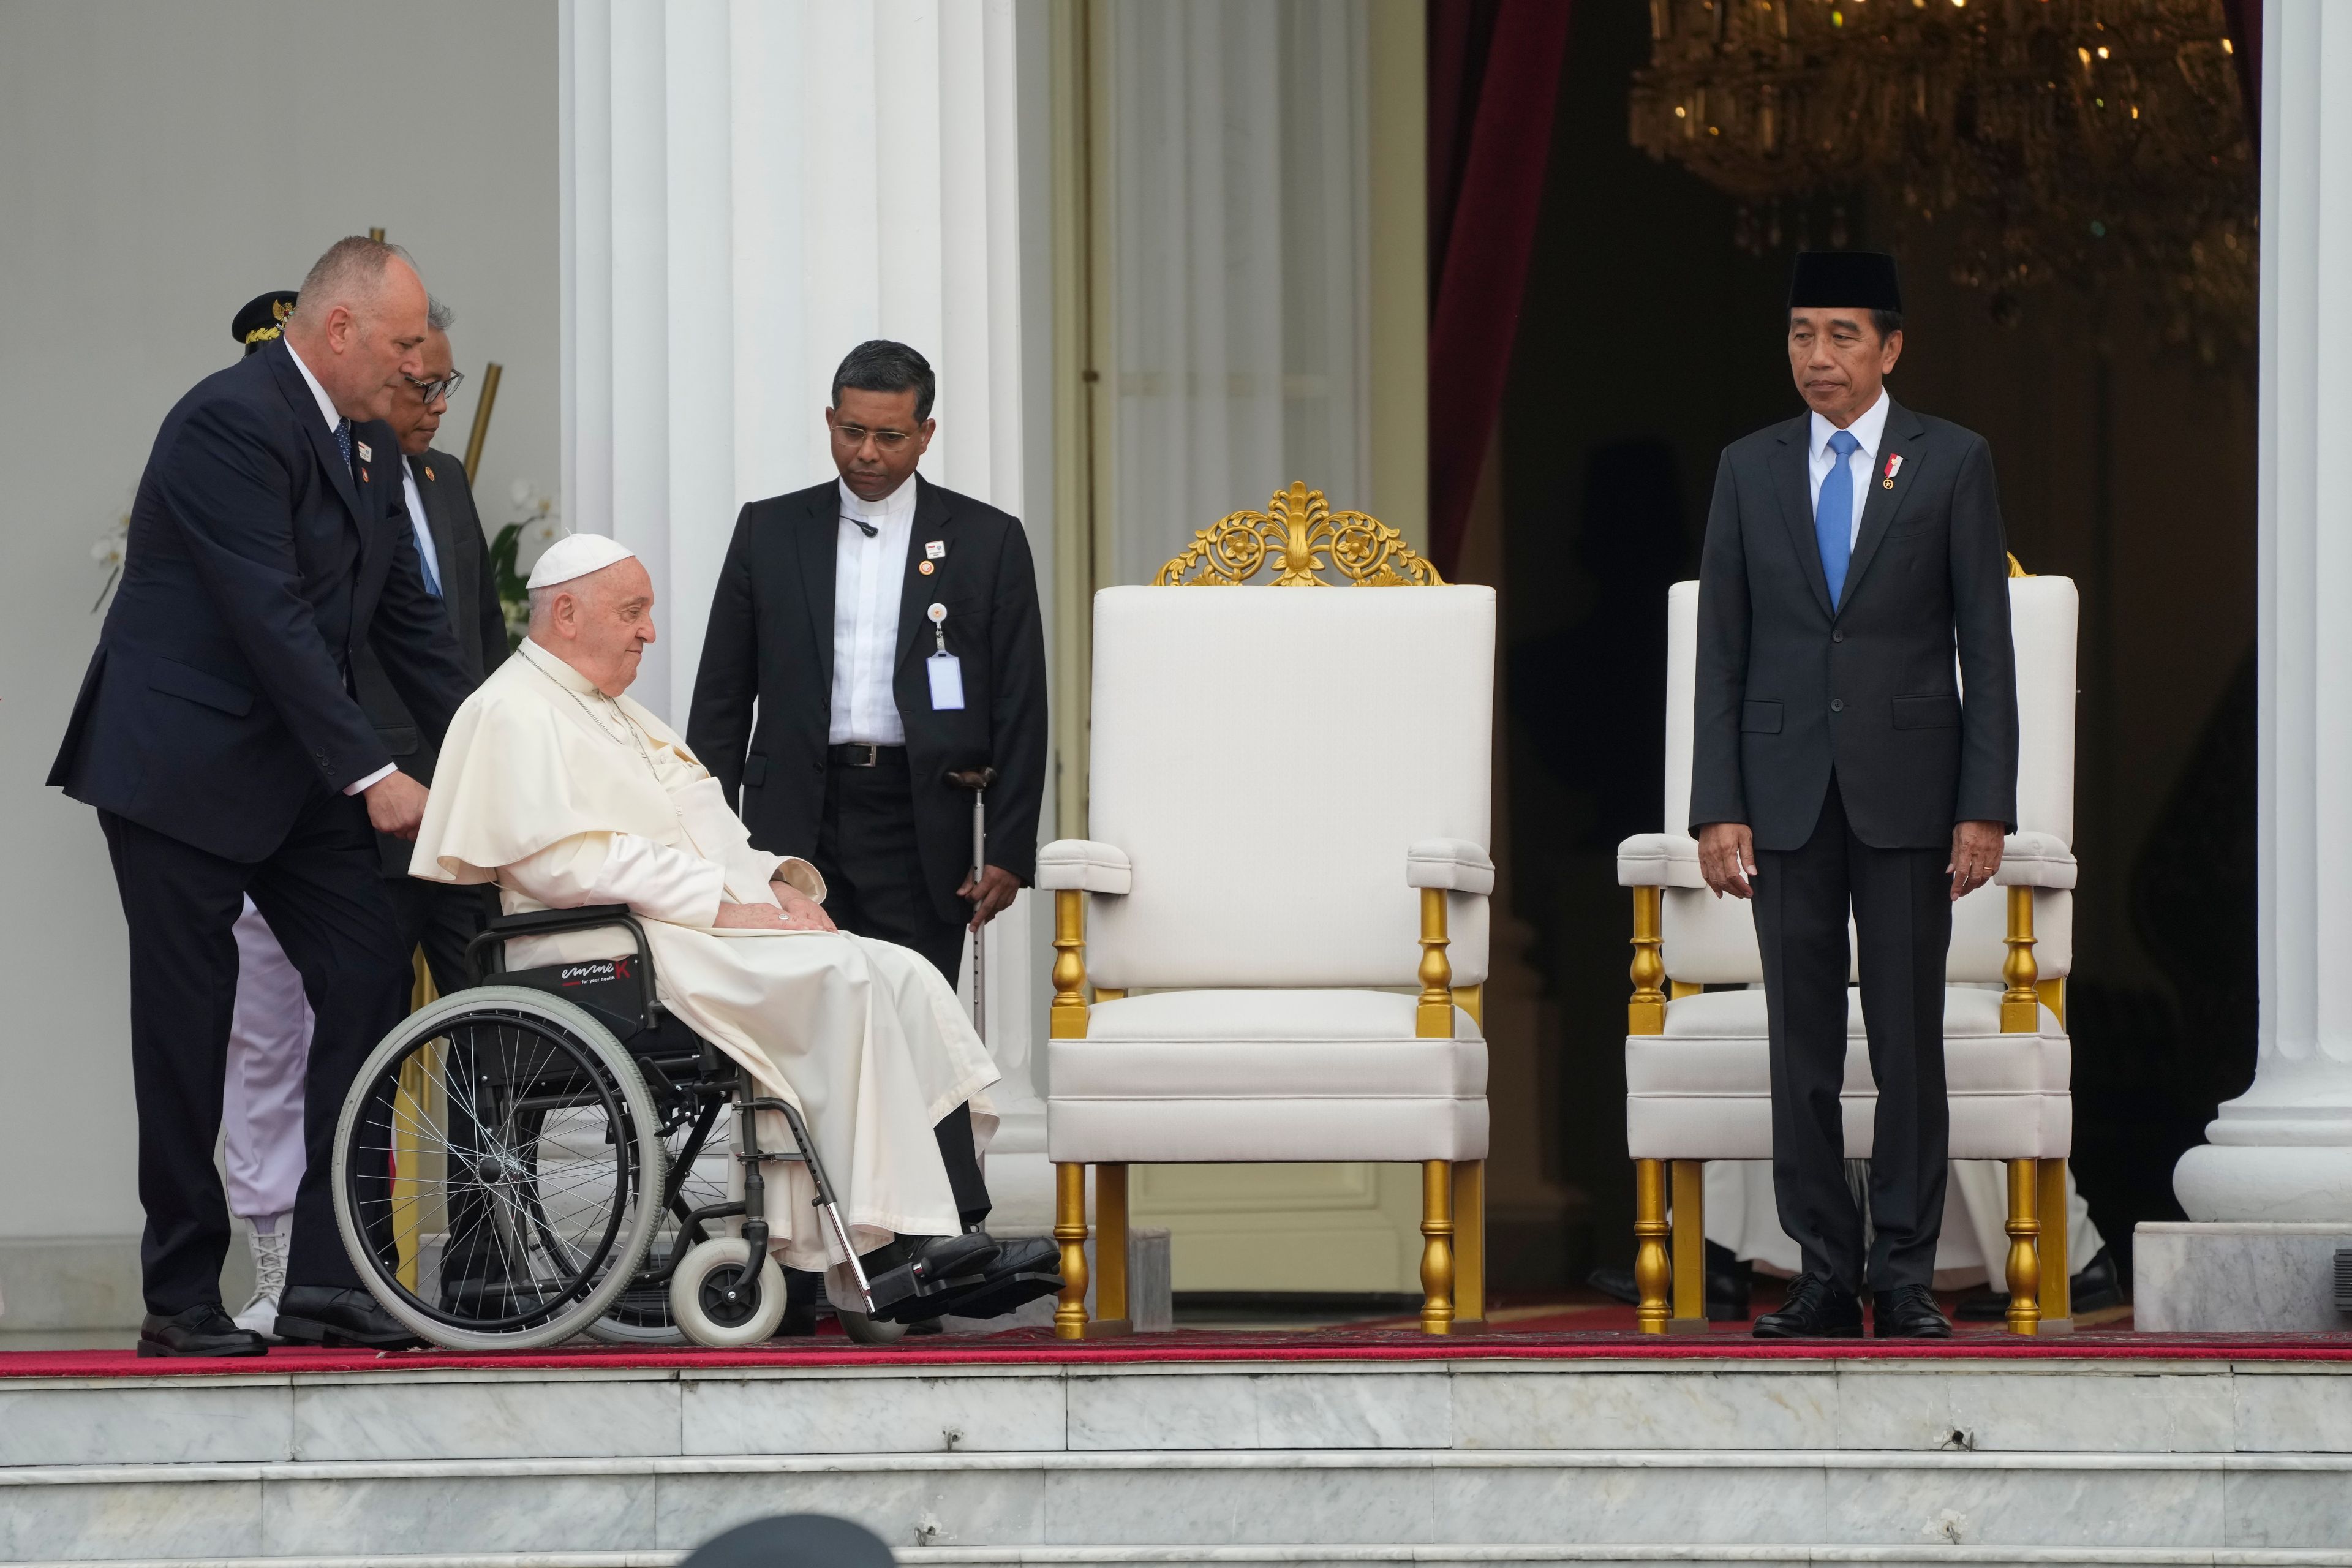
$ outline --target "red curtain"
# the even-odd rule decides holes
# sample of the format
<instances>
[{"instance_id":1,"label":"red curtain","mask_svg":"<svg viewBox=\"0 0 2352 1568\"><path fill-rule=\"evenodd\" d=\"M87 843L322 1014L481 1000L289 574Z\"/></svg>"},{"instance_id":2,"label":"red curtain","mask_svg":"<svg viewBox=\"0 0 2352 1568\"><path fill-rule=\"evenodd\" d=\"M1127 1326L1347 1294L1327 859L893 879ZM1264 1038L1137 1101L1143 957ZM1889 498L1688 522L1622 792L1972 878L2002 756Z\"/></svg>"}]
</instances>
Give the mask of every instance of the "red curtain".
<instances>
[{"instance_id":1,"label":"red curtain","mask_svg":"<svg viewBox=\"0 0 2352 1568\"><path fill-rule=\"evenodd\" d=\"M1570 0L1430 0L1427 23L1428 205L1433 297L1429 356L1431 552L1441 572L1454 574L1486 449L1499 411L1517 324L1544 184L1555 104L1569 34Z\"/></svg>"}]
</instances>

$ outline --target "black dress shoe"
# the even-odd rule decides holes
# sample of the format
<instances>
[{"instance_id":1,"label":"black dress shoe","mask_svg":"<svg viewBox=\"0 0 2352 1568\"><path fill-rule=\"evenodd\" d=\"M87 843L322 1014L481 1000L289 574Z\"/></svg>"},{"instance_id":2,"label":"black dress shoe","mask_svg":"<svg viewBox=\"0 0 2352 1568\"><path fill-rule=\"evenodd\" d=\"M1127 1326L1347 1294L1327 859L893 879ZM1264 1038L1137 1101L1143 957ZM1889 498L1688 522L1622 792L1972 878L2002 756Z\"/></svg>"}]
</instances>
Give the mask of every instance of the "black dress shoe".
<instances>
[{"instance_id":1,"label":"black dress shoe","mask_svg":"<svg viewBox=\"0 0 2352 1568\"><path fill-rule=\"evenodd\" d=\"M150 1314L143 1318L136 1352L140 1357L243 1357L266 1355L268 1342L259 1334L237 1327L220 1302L203 1302L169 1317Z\"/></svg>"},{"instance_id":2,"label":"black dress shoe","mask_svg":"<svg viewBox=\"0 0 2352 1568\"><path fill-rule=\"evenodd\" d=\"M1952 1334L1951 1326L1940 1311L1929 1287L1915 1284L1875 1292L1874 1301L1874 1334L1878 1338L1948 1339Z\"/></svg>"},{"instance_id":3,"label":"black dress shoe","mask_svg":"<svg viewBox=\"0 0 2352 1568\"><path fill-rule=\"evenodd\" d=\"M934 1324L946 1316L980 1320L1001 1316L1043 1296L1059 1293L1064 1284L1059 1269L1059 1247L1051 1238L1036 1237L1003 1242L1000 1258L979 1279L961 1283L940 1295L921 1297L919 1310ZM909 1333L943 1331L943 1324L927 1331L919 1318L911 1321Z\"/></svg>"},{"instance_id":4,"label":"black dress shoe","mask_svg":"<svg viewBox=\"0 0 2352 1568\"><path fill-rule=\"evenodd\" d=\"M335 1348L405 1349L421 1347L426 1342L387 1312L366 1289L289 1285L281 1298L277 1330L279 1338L290 1342Z\"/></svg>"},{"instance_id":5,"label":"black dress shoe","mask_svg":"<svg viewBox=\"0 0 2352 1568\"><path fill-rule=\"evenodd\" d=\"M2118 1271L2110 1251L2103 1246L2093 1259L2069 1279L2070 1310L2076 1315L2120 1305L2123 1298ZM1969 1321L2000 1321L2006 1318L2010 1294L1986 1285L1961 1297L1953 1316Z\"/></svg>"},{"instance_id":6,"label":"black dress shoe","mask_svg":"<svg viewBox=\"0 0 2352 1568\"><path fill-rule=\"evenodd\" d=\"M1755 1320L1753 1337L1771 1339L1829 1338L1861 1338L1864 1331L1860 1300L1854 1292L1823 1276L1805 1272L1794 1278L1781 1309Z\"/></svg>"}]
</instances>

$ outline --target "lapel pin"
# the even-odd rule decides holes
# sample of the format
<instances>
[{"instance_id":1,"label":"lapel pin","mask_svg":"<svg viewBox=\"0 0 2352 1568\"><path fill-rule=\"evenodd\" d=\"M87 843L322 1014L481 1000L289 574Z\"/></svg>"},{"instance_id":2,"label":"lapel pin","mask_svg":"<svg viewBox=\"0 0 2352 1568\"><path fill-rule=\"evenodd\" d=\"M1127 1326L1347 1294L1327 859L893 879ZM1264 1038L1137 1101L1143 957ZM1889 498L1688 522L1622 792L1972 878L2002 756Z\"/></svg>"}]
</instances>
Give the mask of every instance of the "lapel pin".
<instances>
[{"instance_id":1,"label":"lapel pin","mask_svg":"<svg viewBox=\"0 0 2352 1568\"><path fill-rule=\"evenodd\" d=\"M354 442L356 449L362 460L367 462L372 462L373 457L371 447L364 442Z\"/></svg>"},{"instance_id":2,"label":"lapel pin","mask_svg":"<svg viewBox=\"0 0 2352 1568\"><path fill-rule=\"evenodd\" d=\"M429 481L434 481L436 477L432 468L429 464L424 466L425 478Z\"/></svg>"},{"instance_id":3,"label":"lapel pin","mask_svg":"<svg viewBox=\"0 0 2352 1568\"><path fill-rule=\"evenodd\" d=\"M918 570L920 574L927 575L932 574L935 569L932 560L927 559L918 563Z\"/></svg>"},{"instance_id":4,"label":"lapel pin","mask_svg":"<svg viewBox=\"0 0 2352 1568\"><path fill-rule=\"evenodd\" d=\"M1892 489L1903 459L1901 453L1896 453L1890 456L1885 466L1883 488Z\"/></svg>"},{"instance_id":5,"label":"lapel pin","mask_svg":"<svg viewBox=\"0 0 2352 1568\"><path fill-rule=\"evenodd\" d=\"M925 543L925 552L927 559L936 561L943 558L947 549L943 541L931 541Z\"/></svg>"},{"instance_id":6,"label":"lapel pin","mask_svg":"<svg viewBox=\"0 0 2352 1568\"><path fill-rule=\"evenodd\" d=\"M365 467L362 467L360 478L362 483L370 482L370 475L368 470Z\"/></svg>"}]
</instances>

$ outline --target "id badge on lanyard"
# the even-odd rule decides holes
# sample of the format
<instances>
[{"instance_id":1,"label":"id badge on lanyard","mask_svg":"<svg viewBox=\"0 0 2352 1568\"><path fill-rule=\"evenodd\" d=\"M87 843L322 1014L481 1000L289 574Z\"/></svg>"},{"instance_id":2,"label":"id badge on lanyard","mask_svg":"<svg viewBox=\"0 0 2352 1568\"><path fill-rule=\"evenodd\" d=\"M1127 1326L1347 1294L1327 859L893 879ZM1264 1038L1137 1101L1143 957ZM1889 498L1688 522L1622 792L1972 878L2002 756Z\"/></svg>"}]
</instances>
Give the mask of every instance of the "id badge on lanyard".
<instances>
[{"instance_id":1,"label":"id badge on lanyard","mask_svg":"<svg viewBox=\"0 0 2352 1568\"><path fill-rule=\"evenodd\" d=\"M944 624L948 612L944 604L934 603L929 607L928 615L934 626L936 650L925 662L934 711L961 710L966 707L960 658L946 650L944 637Z\"/></svg>"}]
</instances>

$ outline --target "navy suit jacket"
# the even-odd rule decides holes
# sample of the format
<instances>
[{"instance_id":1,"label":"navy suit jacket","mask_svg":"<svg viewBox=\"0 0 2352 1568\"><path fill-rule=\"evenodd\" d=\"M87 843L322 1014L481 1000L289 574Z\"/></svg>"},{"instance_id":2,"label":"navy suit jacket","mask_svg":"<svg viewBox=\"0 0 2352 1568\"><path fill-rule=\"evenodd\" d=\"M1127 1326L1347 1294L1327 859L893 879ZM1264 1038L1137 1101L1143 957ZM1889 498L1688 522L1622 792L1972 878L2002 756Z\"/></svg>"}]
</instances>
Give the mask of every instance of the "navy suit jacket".
<instances>
[{"instance_id":1,"label":"navy suit jacket","mask_svg":"<svg viewBox=\"0 0 2352 1568\"><path fill-rule=\"evenodd\" d=\"M394 761L351 687L358 650L372 646L416 720L437 740L470 686L442 604L425 593L402 495L397 442L383 422L353 426L354 460L348 468L283 340L200 382L163 422L132 506L124 571L48 781L77 799L229 859L257 863L280 845L314 788L338 792Z\"/></svg>"}]
</instances>

